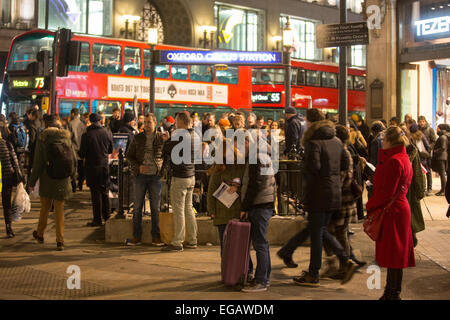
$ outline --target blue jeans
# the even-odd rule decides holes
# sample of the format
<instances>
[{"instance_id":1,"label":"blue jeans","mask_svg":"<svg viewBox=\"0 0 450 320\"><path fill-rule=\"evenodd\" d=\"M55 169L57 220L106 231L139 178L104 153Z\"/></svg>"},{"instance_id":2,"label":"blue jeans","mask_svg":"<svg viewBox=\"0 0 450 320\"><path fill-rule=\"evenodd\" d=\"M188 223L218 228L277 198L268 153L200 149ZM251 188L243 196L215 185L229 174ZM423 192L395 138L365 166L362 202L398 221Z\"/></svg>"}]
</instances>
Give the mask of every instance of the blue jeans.
<instances>
[{"instance_id":1,"label":"blue jeans","mask_svg":"<svg viewBox=\"0 0 450 320\"><path fill-rule=\"evenodd\" d=\"M152 238L160 238L159 221L159 214L161 197L162 179L160 176L152 175L145 175L139 174L134 180L134 185L135 197L133 215L133 236L136 238L141 239L142 235L142 211L145 199L146 192L149 191L149 196L151 211L151 217L152 227L151 232Z\"/></svg>"},{"instance_id":2,"label":"blue jeans","mask_svg":"<svg viewBox=\"0 0 450 320\"><path fill-rule=\"evenodd\" d=\"M308 213L308 222L307 227L298 233L289 240L287 244L280 249L282 255L287 256L291 256L297 247L307 240L310 235L311 242L309 273L314 277L318 277L322 261L322 250L324 240L328 244L333 253L335 253L341 262L342 263L348 259L348 255L336 239L336 238L329 233L327 228L332 216L333 212L314 212Z\"/></svg>"},{"instance_id":3,"label":"blue jeans","mask_svg":"<svg viewBox=\"0 0 450 320\"><path fill-rule=\"evenodd\" d=\"M250 209L248 216L251 223L251 241L256 252L257 264L255 275L255 282L261 284L268 285L271 271L271 264L269 246L267 238L267 233L269 221L273 214L273 209L261 208ZM253 270L253 264L250 257L249 264L249 270Z\"/></svg>"}]
</instances>

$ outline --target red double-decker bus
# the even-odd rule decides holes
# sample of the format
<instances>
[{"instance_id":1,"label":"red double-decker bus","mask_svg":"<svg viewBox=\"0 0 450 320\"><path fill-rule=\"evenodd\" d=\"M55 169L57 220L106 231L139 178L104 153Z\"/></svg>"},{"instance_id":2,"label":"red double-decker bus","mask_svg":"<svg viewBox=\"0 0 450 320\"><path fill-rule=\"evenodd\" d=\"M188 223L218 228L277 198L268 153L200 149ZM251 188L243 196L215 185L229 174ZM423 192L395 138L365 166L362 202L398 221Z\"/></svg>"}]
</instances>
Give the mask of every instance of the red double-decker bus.
<instances>
[{"instance_id":1,"label":"red double-decker bus","mask_svg":"<svg viewBox=\"0 0 450 320\"><path fill-rule=\"evenodd\" d=\"M302 113L306 112L306 108L320 108L326 113L338 113L339 95L338 82L339 70L338 66L330 64L306 62L300 60L292 59L291 62L292 71L291 84L291 105L297 108ZM253 111L264 114L266 119L269 117L274 119L282 117L283 110L285 103L285 91L284 87L285 69L281 68L258 68L254 67L252 71L252 92ZM366 106L366 70L358 68L348 68L348 75L347 79L348 89L348 110L349 114L358 113L365 116Z\"/></svg>"},{"instance_id":2,"label":"red double-decker bus","mask_svg":"<svg viewBox=\"0 0 450 320\"><path fill-rule=\"evenodd\" d=\"M72 40L81 41L81 65L70 67L68 77L57 77L56 82L56 109L51 111L63 117L68 116L72 108L78 108L80 113L102 111L108 116L116 106L123 112L127 109L132 109L136 100L138 113L149 112L149 96L150 48L148 44L138 41L81 35L74 35ZM158 119L181 110L222 113L234 109L251 109L251 66L229 67L225 70L215 70L214 65L155 65L155 79L156 115ZM21 116L30 105L38 104L45 109L48 104L48 86L43 84L36 86L32 83L35 79L31 79L29 84L25 81L18 81L12 85L9 79L15 73L25 70L29 64L36 61L37 52L45 50L52 51L54 32L46 30L33 30L20 35L13 39L6 66L2 96L3 112L15 111ZM190 50L187 48L165 45L157 45L155 50ZM47 77L41 81L48 81Z\"/></svg>"}]
</instances>

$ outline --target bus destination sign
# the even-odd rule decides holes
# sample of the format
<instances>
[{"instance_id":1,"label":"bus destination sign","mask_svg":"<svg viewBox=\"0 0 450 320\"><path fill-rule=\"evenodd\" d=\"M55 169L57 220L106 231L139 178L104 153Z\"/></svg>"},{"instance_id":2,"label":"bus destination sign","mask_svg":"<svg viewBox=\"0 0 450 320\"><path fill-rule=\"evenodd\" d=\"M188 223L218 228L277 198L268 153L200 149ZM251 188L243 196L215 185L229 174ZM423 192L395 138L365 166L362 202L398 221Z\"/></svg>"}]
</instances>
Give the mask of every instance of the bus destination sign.
<instances>
[{"instance_id":1,"label":"bus destination sign","mask_svg":"<svg viewBox=\"0 0 450 320\"><path fill-rule=\"evenodd\" d=\"M252 95L252 102L255 103L280 103L281 101L281 93L279 92L253 92Z\"/></svg>"},{"instance_id":2,"label":"bus destination sign","mask_svg":"<svg viewBox=\"0 0 450 320\"><path fill-rule=\"evenodd\" d=\"M258 65L281 65L283 61L283 57L281 52L257 52L235 51L191 51L169 50L161 50L158 63L165 64L208 64L215 65L213 64Z\"/></svg>"},{"instance_id":3,"label":"bus destination sign","mask_svg":"<svg viewBox=\"0 0 450 320\"><path fill-rule=\"evenodd\" d=\"M9 87L11 90L28 89L38 90L43 89L47 89L48 85L47 86L48 80L44 77L21 77L19 78L10 78L9 81Z\"/></svg>"}]
</instances>

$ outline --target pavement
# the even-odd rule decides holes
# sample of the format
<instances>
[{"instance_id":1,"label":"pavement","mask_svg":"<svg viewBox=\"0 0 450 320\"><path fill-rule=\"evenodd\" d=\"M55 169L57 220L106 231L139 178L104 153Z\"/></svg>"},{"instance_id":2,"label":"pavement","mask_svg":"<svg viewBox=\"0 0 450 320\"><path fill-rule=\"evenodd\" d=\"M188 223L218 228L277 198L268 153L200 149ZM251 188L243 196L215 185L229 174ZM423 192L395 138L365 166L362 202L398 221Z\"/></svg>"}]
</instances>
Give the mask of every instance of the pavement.
<instances>
[{"instance_id":1,"label":"pavement","mask_svg":"<svg viewBox=\"0 0 450 320\"><path fill-rule=\"evenodd\" d=\"M298 287L291 279L309 266L309 247L301 247L295 252L294 259L300 266L295 269L285 268L283 262L275 255L280 246L270 247L272 264L271 285L267 293L247 294L225 286L220 281L220 248L216 246L200 246L194 250L186 249L182 252L162 253L159 248L148 245L133 247L104 243L105 227L94 228L85 227L92 217L89 193L86 188L81 192L77 192L66 205L65 218L65 251L56 251L54 221L51 214L45 236L45 244L36 244L31 235L37 224L39 212L39 203L33 199L31 212L12 225L17 237L6 240L3 220L0 224L0 299L51 300L135 299L186 300L376 300L382 295L387 270L382 269L378 289L372 269L374 264L374 243L362 232L362 224L351 224L351 229L356 233L350 238L357 257L369 263L358 271L350 282L345 285L330 279L322 279L320 288ZM448 206L444 197L429 196L422 201L426 230L417 235L419 243L415 250L417 267L404 270L402 298L408 300L425 299L450 300L450 220L445 217ZM73 285L74 269L80 271L80 288L69 290L68 283ZM255 253L252 249L251 255L256 262Z\"/></svg>"}]
</instances>

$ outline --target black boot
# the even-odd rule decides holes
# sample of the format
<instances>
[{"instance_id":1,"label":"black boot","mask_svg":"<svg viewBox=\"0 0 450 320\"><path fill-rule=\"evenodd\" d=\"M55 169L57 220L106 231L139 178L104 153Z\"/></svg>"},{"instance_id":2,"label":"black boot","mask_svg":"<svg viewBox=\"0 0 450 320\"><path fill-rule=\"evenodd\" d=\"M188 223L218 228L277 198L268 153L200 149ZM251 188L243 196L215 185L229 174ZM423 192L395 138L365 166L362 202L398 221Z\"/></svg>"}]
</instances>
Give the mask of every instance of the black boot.
<instances>
[{"instance_id":1,"label":"black boot","mask_svg":"<svg viewBox=\"0 0 450 320\"><path fill-rule=\"evenodd\" d=\"M12 229L11 223L7 223L6 226L6 230L7 236L8 238L12 238L16 236L15 235Z\"/></svg>"},{"instance_id":2,"label":"black boot","mask_svg":"<svg viewBox=\"0 0 450 320\"><path fill-rule=\"evenodd\" d=\"M401 269L388 269L387 280L385 290L383 296L378 300L401 300L400 296L403 270Z\"/></svg>"}]
</instances>

